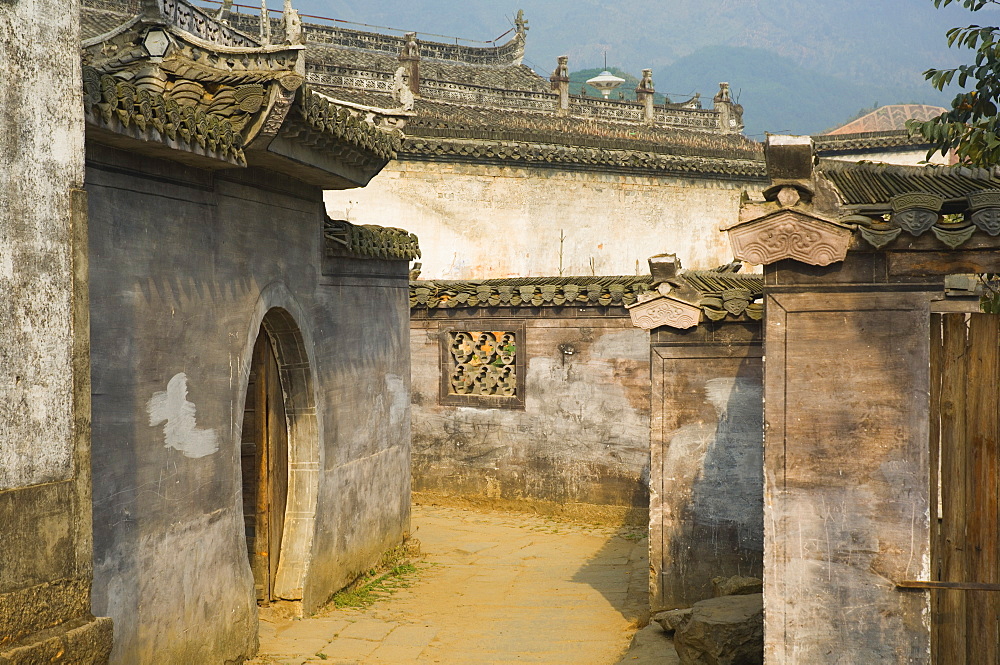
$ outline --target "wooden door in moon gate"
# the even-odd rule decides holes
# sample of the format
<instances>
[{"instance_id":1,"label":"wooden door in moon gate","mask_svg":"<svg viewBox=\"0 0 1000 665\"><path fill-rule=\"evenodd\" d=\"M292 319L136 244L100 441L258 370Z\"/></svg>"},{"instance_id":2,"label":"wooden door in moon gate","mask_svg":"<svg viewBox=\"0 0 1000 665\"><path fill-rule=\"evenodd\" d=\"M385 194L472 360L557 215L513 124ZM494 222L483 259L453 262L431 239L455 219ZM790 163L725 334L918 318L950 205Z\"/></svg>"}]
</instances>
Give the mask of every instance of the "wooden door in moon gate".
<instances>
[{"instance_id":1,"label":"wooden door in moon gate","mask_svg":"<svg viewBox=\"0 0 1000 665\"><path fill-rule=\"evenodd\" d=\"M265 606L278 597L275 591L275 581L279 564L288 486L288 435L278 362L271 339L262 326L254 347L247 391L241 448L242 491L246 540L257 600Z\"/></svg>"}]
</instances>

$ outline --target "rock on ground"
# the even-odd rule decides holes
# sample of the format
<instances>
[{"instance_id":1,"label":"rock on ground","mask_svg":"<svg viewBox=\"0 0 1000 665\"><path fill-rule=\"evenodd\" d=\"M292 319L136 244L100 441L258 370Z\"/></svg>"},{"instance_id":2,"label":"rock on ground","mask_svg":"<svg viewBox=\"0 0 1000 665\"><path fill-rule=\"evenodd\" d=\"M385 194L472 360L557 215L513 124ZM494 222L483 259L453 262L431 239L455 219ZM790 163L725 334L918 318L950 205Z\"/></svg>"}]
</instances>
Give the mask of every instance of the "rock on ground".
<instances>
[{"instance_id":1,"label":"rock on ground","mask_svg":"<svg viewBox=\"0 0 1000 665\"><path fill-rule=\"evenodd\" d=\"M652 623L635 633L628 652L624 655L617 665L680 665L670 637L662 631L658 625Z\"/></svg>"},{"instance_id":2,"label":"rock on ground","mask_svg":"<svg viewBox=\"0 0 1000 665\"><path fill-rule=\"evenodd\" d=\"M690 608L677 609L660 612L654 615L651 620L659 625L666 633L671 634L687 622L691 615L693 610Z\"/></svg>"},{"instance_id":3,"label":"rock on ground","mask_svg":"<svg viewBox=\"0 0 1000 665\"><path fill-rule=\"evenodd\" d=\"M732 577L716 577L712 579L713 593L714 597L719 597L731 595L739 595L760 594L763 590L763 580L754 577L734 576Z\"/></svg>"},{"instance_id":4,"label":"rock on ground","mask_svg":"<svg viewBox=\"0 0 1000 665\"><path fill-rule=\"evenodd\" d=\"M674 643L681 665L763 665L763 607L762 594L724 596L694 603L689 618L676 627Z\"/></svg>"}]
</instances>

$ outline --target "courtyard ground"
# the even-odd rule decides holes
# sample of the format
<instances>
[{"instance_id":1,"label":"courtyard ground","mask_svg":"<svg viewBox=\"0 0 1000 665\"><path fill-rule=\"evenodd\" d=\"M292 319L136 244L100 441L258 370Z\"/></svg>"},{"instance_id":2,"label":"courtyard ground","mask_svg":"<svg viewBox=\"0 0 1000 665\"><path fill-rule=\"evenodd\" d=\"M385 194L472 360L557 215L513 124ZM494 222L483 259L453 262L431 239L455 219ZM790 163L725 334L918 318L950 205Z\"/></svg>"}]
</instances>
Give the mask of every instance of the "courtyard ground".
<instances>
[{"instance_id":1,"label":"courtyard ground","mask_svg":"<svg viewBox=\"0 0 1000 665\"><path fill-rule=\"evenodd\" d=\"M565 665L613 665L619 661L639 665L675 662L669 641L658 631L644 631L633 650L626 653L637 629L647 622L648 543L643 532L634 528L575 524L535 516L435 506L414 506L412 520L413 538L418 541L422 554L381 585L380 598L366 607L328 607L313 617L302 619L281 616L280 609L262 610L260 655L253 664L399 664L484 665L514 663L543 663Z\"/></svg>"}]
</instances>

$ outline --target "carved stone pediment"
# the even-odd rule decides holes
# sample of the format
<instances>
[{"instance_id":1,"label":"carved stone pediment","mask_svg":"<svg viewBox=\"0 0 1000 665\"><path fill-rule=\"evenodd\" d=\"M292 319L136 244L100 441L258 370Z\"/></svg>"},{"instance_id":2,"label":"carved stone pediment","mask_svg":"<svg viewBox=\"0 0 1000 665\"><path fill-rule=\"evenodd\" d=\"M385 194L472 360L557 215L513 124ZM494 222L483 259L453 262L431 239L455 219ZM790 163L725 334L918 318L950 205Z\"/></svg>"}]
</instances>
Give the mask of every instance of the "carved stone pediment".
<instances>
[{"instance_id":1,"label":"carved stone pediment","mask_svg":"<svg viewBox=\"0 0 1000 665\"><path fill-rule=\"evenodd\" d=\"M743 222L727 229L735 258L752 264L764 265L789 258L811 265L825 266L845 259L853 231L848 227L792 209L783 209L754 220Z\"/></svg>"},{"instance_id":2,"label":"carved stone pediment","mask_svg":"<svg viewBox=\"0 0 1000 665\"><path fill-rule=\"evenodd\" d=\"M663 326L681 329L687 329L698 325L701 314L701 308L685 302L662 296L628 306L633 326L648 330Z\"/></svg>"}]
</instances>

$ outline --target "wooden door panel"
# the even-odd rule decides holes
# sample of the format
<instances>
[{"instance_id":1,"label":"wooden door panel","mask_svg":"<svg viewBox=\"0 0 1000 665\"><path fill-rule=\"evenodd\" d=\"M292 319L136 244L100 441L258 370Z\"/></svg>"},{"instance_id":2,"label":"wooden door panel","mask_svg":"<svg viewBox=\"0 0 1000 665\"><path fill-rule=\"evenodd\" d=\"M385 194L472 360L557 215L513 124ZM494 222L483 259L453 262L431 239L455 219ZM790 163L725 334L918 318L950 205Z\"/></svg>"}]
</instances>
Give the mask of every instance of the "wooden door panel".
<instances>
[{"instance_id":1,"label":"wooden door panel","mask_svg":"<svg viewBox=\"0 0 1000 665\"><path fill-rule=\"evenodd\" d=\"M932 317L931 416L932 436L932 517L937 515L939 524L932 531L932 561L934 581L967 588L932 590L934 662L940 665L1000 665L1000 592L995 585L1000 584L1000 503L998 477L1000 470L1000 316L983 314L945 314Z\"/></svg>"},{"instance_id":2,"label":"wooden door panel","mask_svg":"<svg viewBox=\"0 0 1000 665\"><path fill-rule=\"evenodd\" d=\"M262 326L254 347L243 416L243 429L240 450L243 506L247 547L258 601L265 604L276 598L274 587L280 556L288 483L288 439L279 365L268 335Z\"/></svg>"},{"instance_id":3,"label":"wooden door panel","mask_svg":"<svg viewBox=\"0 0 1000 665\"><path fill-rule=\"evenodd\" d=\"M268 560L270 597L275 599L274 586L279 562L284 520L288 473L287 464L287 427L278 364L270 344L267 344L268 355L267 362L267 403L266 412L267 463L266 474L268 526Z\"/></svg>"}]
</instances>

